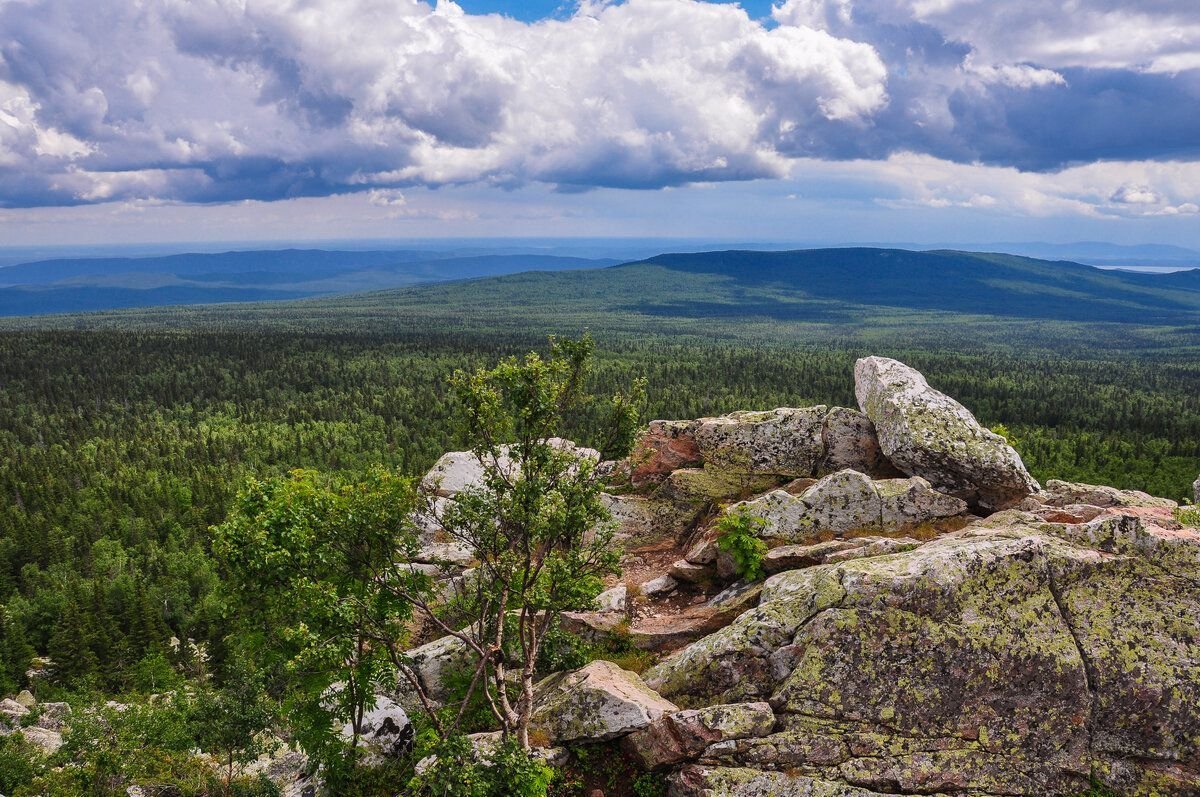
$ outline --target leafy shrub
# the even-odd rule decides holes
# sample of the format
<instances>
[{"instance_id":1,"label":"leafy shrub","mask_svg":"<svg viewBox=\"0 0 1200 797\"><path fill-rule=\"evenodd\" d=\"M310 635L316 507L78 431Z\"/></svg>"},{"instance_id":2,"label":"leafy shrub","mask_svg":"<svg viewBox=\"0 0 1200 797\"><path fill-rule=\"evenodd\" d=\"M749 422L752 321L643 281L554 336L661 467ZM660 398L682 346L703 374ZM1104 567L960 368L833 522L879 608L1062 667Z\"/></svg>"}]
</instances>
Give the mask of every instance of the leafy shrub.
<instances>
[{"instance_id":1,"label":"leafy shrub","mask_svg":"<svg viewBox=\"0 0 1200 797\"><path fill-rule=\"evenodd\" d=\"M1177 520L1184 525L1189 527L1200 528L1200 506L1193 505L1186 502L1176 509L1174 513Z\"/></svg>"},{"instance_id":2,"label":"leafy shrub","mask_svg":"<svg viewBox=\"0 0 1200 797\"><path fill-rule=\"evenodd\" d=\"M725 514L717 523L718 536L717 541L718 548L732 557L738 576L749 581L760 580L764 575L763 562L768 549L766 543L758 536L766 524L764 520L743 509Z\"/></svg>"},{"instance_id":3,"label":"leafy shrub","mask_svg":"<svg viewBox=\"0 0 1200 797\"><path fill-rule=\"evenodd\" d=\"M0 793L13 794L20 788L29 784L45 770L45 763L39 749L18 733L4 737L0 737Z\"/></svg>"},{"instance_id":4,"label":"leafy shrub","mask_svg":"<svg viewBox=\"0 0 1200 797\"><path fill-rule=\"evenodd\" d=\"M452 735L437 743L424 753L436 756L436 761L423 772L409 781L405 794L415 797L546 797L554 772L549 766L524 751L514 738L504 739L486 760L480 760L469 738L463 735Z\"/></svg>"}]
</instances>

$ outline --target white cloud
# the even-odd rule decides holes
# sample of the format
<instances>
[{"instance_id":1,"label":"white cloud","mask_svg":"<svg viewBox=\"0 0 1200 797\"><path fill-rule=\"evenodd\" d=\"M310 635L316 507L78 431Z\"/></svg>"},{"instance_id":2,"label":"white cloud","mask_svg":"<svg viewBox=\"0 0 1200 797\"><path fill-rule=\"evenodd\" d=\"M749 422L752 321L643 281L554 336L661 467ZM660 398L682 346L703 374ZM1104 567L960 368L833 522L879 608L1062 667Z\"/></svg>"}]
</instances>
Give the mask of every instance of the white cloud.
<instances>
[{"instance_id":1,"label":"white cloud","mask_svg":"<svg viewBox=\"0 0 1200 797\"><path fill-rule=\"evenodd\" d=\"M37 181L36 202L48 194L66 202L137 196L143 190L194 201L321 194L356 187L484 181L507 186L537 180L568 186L654 187L693 181L775 177L787 171L786 152L824 156L887 104L886 68L872 46L805 27L766 28L737 7L687 0L637 0L585 3L572 18L528 24L497 15L470 15L446 0L433 7L420 0L257 0L151 0L97 4L90 0L32 0L0 5L0 77L27 92L35 112L15 125L23 137L33 128L62 131L44 141L41 161L23 156L25 175ZM163 178L114 180L113 172L153 170ZM95 171L93 187L79 175Z\"/></svg>"},{"instance_id":2,"label":"white cloud","mask_svg":"<svg viewBox=\"0 0 1200 797\"><path fill-rule=\"evenodd\" d=\"M1033 218L1054 217L1123 218L1188 215L1200 204L1200 162L1099 162L1046 173L1020 171L1014 168L958 163L916 153L898 153L883 161L853 161L842 163L808 161L796 166L797 178L817 180L871 180L888 186L890 191L876 190L880 194L892 194L892 198L881 200L881 204L896 207L965 208Z\"/></svg>"}]
</instances>

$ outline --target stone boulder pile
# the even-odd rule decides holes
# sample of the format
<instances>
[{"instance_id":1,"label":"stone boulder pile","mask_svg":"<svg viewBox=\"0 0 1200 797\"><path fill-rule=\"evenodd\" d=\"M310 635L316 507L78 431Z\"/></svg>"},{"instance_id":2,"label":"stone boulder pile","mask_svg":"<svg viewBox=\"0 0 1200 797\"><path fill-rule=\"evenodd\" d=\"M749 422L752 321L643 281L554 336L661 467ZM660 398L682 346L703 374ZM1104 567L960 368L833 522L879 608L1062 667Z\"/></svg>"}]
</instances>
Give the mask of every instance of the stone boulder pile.
<instances>
[{"instance_id":1,"label":"stone boulder pile","mask_svg":"<svg viewBox=\"0 0 1200 797\"><path fill-rule=\"evenodd\" d=\"M894 360L869 356L854 368L858 410L820 406L651 423L628 461L601 464L613 476L608 502L628 543L624 581L611 583L595 608L566 618L574 631L602 635L616 628L659 658L641 677L603 661L551 676L538 686L535 725L553 745L618 740L632 759L667 776L672 797L878 797L901 794L952 797L1076 797L1095 778L1126 797L1200 794L1200 530L1182 525L1175 502L1128 490L1051 480L1042 489L1004 439L982 427L964 406L930 387L921 374ZM747 583L719 544L721 517L742 511L762 519L757 532L766 544L765 581ZM413 652L422 679L434 684L463 651L441 639ZM441 462L441 500L467 483Z\"/></svg>"}]
</instances>

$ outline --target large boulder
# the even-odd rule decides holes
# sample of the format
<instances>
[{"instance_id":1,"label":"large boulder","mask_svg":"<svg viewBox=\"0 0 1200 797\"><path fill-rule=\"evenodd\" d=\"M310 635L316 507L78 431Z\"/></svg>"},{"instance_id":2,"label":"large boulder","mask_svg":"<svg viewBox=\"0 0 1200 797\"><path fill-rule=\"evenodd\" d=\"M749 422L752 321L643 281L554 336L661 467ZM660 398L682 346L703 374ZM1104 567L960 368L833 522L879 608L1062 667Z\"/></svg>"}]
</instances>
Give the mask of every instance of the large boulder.
<instances>
[{"instance_id":1,"label":"large boulder","mask_svg":"<svg viewBox=\"0 0 1200 797\"><path fill-rule=\"evenodd\" d=\"M968 410L955 400L932 388L918 371L895 360L881 357L867 357L857 361L855 368L856 397L862 410L874 424L882 450L891 462L907 474L924 477L938 490L960 498L987 511L1013 505L1039 489L1037 482L1029 475L1016 451L1000 436L982 427Z\"/></svg>"},{"instance_id":2,"label":"large boulder","mask_svg":"<svg viewBox=\"0 0 1200 797\"><path fill-rule=\"evenodd\" d=\"M758 605L726 627L671 656L646 674L647 683L669 699L697 706L767 699L777 716L772 734L711 745L700 761L716 760L747 783L775 785L718 787L696 773L674 775L680 794L800 794L894 793L1006 795L1072 795L1085 791L1092 772L1124 795L1200 794L1200 628L1200 531L1155 527L1134 516L1107 515L1084 524L1051 524L1021 512L1006 512L903 553L788 571L767 579ZM817 791L786 772L797 772L836 790ZM684 782L710 782L710 792L683 789Z\"/></svg>"},{"instance_id":3,"label":"large boulder","mask_svg":"<svg viewBox=\"0 0 1200 797\"><path fill-rule=\"evenodd\" d=\"M822 427L828 408L822 405L808 408L783 408L759 412L736 412L725 416L701 419L694 435L704 462L726 471L798 477L814 475L824 455Z\"/></svg>"},{"instance_id":4,"label":"large boulder","mask_svg":"<svg viewBox=\"0 0 1200 797\"><path fill-rule=\"evenodd\" d=\"M596 742L614 739L647 726L667 713L677 711L678 707L649 688L636 673L624 670L609 661L597 660L577 670L552 675L537 684L531 727L546 733L553 743Z\"/></svg>"}]
</instances>

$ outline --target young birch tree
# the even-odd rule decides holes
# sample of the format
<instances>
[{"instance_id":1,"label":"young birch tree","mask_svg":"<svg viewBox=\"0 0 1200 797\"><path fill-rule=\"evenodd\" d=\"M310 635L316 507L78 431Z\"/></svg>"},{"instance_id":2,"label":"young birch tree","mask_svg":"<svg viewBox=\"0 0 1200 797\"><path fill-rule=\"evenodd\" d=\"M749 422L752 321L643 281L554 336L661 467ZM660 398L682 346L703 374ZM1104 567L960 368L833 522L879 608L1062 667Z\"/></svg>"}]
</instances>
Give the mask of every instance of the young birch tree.
<instances>
[{"instance_id":1,"label":"young birch tree","mask_svg":"<svg viewBox=\"0 0 1200 797\"><path fill-rule=\"evenodd\" d=\"M594 345L588 336L578 340L552 339L549 357L531 354L522 359L511 358L490 369L456 374L452 383L464 412L464 425L483 473L482 485L461 491L436 516L445 532L473 549L478 563L473 576L460 582L457 598L469 622L458 628L418 595L408 596L439 629L460 639L475 656L474 672L461 709L479 692L506 734L514 737L528 751L537 659L544 639L564 611L589 609L603 586L603 576L618 572L619 552L614 548L611 518L601 499L602 479L597 467L601 461L627 454L634 440L645 385L637 381L629 392L615 395L601 407L602 425L600 452L579 450L561 440L569 419L593 408L585 383Z\"/></svg>"}]
</instances>

